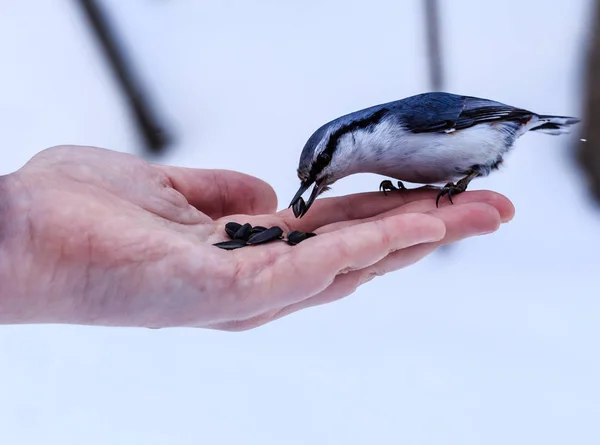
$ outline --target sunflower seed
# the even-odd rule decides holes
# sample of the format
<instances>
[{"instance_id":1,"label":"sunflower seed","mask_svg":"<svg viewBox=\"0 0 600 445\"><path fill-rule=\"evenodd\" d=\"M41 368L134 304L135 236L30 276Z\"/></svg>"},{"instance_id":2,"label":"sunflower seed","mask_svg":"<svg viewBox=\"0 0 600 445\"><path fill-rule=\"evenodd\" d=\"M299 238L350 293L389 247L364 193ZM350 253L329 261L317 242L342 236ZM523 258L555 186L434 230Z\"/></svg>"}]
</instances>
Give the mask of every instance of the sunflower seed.
<instances>
[{"instance_id":1,"label":"sunflower seed","mask_svg":"<svg viewBox=\"0 0 600 445\"><path fill-rule=\"evenodd\" d=\"M252 235L248 241L248 245L254 245L269 242L278 239L282 236L283 232L281 228L277 226L273 226L266 230L256 234Z\"/></svg>"},{"instance_id":2,"label":"sunflower seed","mask_svg":"<svg viewBox=\"0 0 600 445\"><path fill-rule=\"evenodd\" d=\"M261 233L262 232L267 230L267 228L262 226L254 226L251 230L251 234Z\"/></svg>"},{"instance_id":3,"label":"sunflower seed","mask_svg":"<svg viewBox=\"0 0 600 445\"><path fill-rule=\"evenodd\" d=\"M247 241L249 239L252 226L248 223L246 223L240 227L236 232L233 237L234 239L238 239Z\"/></svg>"},{"instance_id":4,"label":"sunflower seed","mask_svg":"<svg viewBox=\"0 0 600 445\"><path fill-rule=\"evenodd\" d=\"M287 240L288 244L293 245L295 245L306 239L306 235L304 232L298 231L292 231L287 233Z\"/></svg>"},{"instance_id":5,"label":"sunflower seed","mask_svg":"<svg viewBox=\"0 0 600 445\"><path fill-rule=\"evenodd\" d=\"M225 232L232 238L233 238L235 234L242 226L242 225L236 222L228 222L225 226Z\"/></svg>"},{"instance_id":6,"label":"sunflower seed","mask_svg":"<svg viewBox=\"0 0 600 445\"><path fill-rule=\"evenodd\" d=\"M292 207L293 212L296 218L300 217L305 211L306 207L306 203L302 197L300 197L294 204Z\"/></svg>"},{"instance_id":7,"label":"sunflower seed","mask_svg":"<svg viewBox=\"0 0 600 445\"><path fill-rule=\"evenodd\" d=\"M288 244L292 245L296 245L301 242L309 238L316 236L316 234L311 232L305 233L306 232L296 231L292 231L287 233L287 240Z\"/></svg>"},{"instance_id":8,"label":"sunflower seed","mask_svg":"<svg viewBox=\"0 0 600 445\"><path fill-rule=\"evenodd\" d=\"M233 250L238 248L245 247L247 244L245 240L241 239L233 239L235 240L230 240L214 244L214 246L227 250Z\"/></svg>"}]
</instances>

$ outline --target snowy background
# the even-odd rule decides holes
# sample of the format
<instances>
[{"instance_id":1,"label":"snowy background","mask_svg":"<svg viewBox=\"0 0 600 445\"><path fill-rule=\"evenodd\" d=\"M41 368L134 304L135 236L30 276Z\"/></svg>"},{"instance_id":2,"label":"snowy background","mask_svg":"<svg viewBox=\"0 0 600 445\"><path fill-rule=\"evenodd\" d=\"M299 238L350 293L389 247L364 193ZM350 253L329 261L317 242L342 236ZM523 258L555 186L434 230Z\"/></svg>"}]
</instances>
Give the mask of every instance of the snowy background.
<instances>
[{"instance_id":1,"label":"snowy background","mask_svg":"<svg viewBox=\"0 0 600 445\"><path fill-rule=\"evenodd\" d=\"M599 212L593 208L570 153L582 134L567 137L530 134L522 138L501 172L471 185L503 192L516 203L516 218L494 235L469 240L405 270L372 281L346 300L297 313L254 331L236 334L188 329L155 330L52 326L0 327L0 444L330 444L404 443L419 444L600 444L600 363L597 340L600 335ZM230 168L256 175L272 183L284 207L297 189L295 170L299 152L311 132L326 121L353 110L429 90L421 0L284 2L272 0L246 2L107 0L101 3L109 10L156 104L177 138L176 147L160 162L184 166ZM142 147L109 69L75 3L64 0L0 1L0 174L12 172L43 148L64 143L92 145L140 154ZM494 99L544 113L579 115L581 108L581 76L592 1L514 0L495 2L445 0L441 2L447 90ZM340 181L330 195L372 190L382 178L364 174Z\"/></svg>"}]
</instances>

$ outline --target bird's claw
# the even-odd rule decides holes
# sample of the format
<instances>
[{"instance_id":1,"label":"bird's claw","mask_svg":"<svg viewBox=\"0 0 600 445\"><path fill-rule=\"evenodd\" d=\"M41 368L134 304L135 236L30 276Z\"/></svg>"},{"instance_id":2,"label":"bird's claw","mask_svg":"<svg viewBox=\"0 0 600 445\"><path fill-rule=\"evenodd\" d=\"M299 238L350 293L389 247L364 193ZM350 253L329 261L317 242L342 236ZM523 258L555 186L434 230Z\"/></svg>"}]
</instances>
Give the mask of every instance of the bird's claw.
<instances>
[{"instance_id":1,"label":"bird's claw","mask_svg":"<svg viewBox=\"0 0 600 445\"><path fill-rule=\"evenodd\" d=\"M437 196L436 201L436 208L440 207L439 206L439 201L443 196L447 195L449 200L451 204L453 204L452 197L453 195L457 195L465 191L467 187L466 181L461 180L455 184L451 182L447 183L440 191Z\"/></svg>"},{"instance_id":2,"label":"bird's claw","mask_svg":"<svg viewBox=\"0 0 600 445\"><path fill-rule=\"evenodd\" d=\"M380 183L379 190L383 192L386 196L388 191L395 191L406 190L406 188L401 181L398 181L398 187L394 186L390 180L385 180Z\"/></svg>"}]
</instances>

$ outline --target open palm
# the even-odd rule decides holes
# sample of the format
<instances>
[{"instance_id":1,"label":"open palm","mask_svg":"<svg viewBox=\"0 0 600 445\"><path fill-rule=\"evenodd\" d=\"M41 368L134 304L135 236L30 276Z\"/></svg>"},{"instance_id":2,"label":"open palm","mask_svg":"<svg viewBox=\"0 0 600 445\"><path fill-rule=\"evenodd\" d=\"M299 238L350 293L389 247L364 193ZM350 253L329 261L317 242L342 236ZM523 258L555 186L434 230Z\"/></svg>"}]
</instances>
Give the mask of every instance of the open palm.
<instances>
[{"instance_id":1,"label":"open palm","mask_svg":"<svg viewBox=\"0 0 600 445\"><path fill-rule=\"evenodd\" d=\"M455 197L455 204L435 209L436 190L423 188L386 195L376 192L319 199L304 218L296 219L290 209L277 212L276 194L268 184L254 177L232 171L181 168L151 164L131 155L90 147L57 147L41 152L17 172L5 177L10 191L11 239L7 244L14 261L5 273L11 276L12 305L28 298L27 309L20 308L20 321L156 327L191 326L237 331L254 327L304 308L329 302L348 295L375 276L406 267L434 251L437 247L474 235L492 232L513 216L514 210L507 198L492 192L470 191ZM229 251L212 246L226 239L224 225L230 221L318 233L295 247L281 241Z\"/></svg>"}]
</instances>

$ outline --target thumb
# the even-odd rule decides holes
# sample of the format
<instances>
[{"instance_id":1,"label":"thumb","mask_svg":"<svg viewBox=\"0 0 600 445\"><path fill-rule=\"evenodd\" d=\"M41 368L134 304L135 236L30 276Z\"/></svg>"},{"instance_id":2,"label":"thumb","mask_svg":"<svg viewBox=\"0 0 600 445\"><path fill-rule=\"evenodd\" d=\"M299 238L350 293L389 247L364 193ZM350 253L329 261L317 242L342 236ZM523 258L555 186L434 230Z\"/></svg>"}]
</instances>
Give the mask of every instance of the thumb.
<instances>
[{"instance_id":1,"label":"thumb","mask_svg":"<svg viewBox=\"0 0 600 445\"><path fill-rule=\"evenodd\" d=\"M227 170L205 169L199 169L159 165L153 165L167 174L174 188L184 196L192 206L214 219L233 214L248 214L252 215L276 212L277 198L275 192L271 186L261 179L243 173Z\"/></svg>"}]
</instances>

